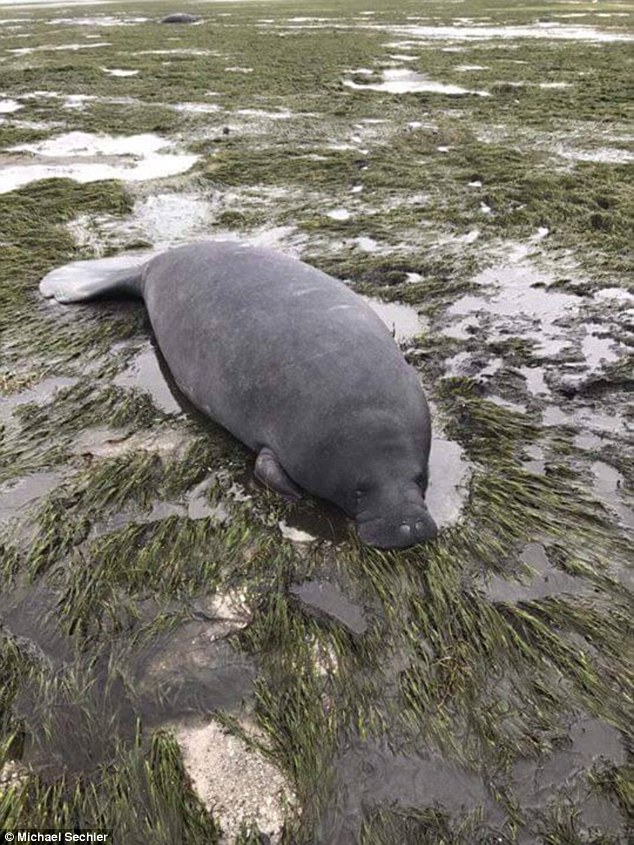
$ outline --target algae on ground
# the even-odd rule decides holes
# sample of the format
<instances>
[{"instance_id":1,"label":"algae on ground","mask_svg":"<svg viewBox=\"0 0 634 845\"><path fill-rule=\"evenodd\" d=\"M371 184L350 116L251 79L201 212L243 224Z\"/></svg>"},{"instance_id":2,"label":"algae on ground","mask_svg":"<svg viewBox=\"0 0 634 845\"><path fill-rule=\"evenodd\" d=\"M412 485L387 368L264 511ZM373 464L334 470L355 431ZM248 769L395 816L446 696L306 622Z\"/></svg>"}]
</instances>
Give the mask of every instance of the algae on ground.
<instances>
[{"instance_id":1,"label":"algae on ground","mask_svg":"<svg viewBox=\"0 0 634 845\"><path fill-rule=\"evenodd\" d=\"M630 537L588 487L588 461L601 457L620 467L630 463L619 434L604 433L591 453L575 448L569 427L543 425L544 399L529 398L525 414L496 404L497 395L519 398L517 368L528 364L562 370L569 361L544 359L528 336L450 338L443 334L445 308L476 286L475 274L498 259L500 248L548 229L539 257L585 299L603 288L625 288L632 196L628 162L575 160L574 154L626 149L628 43L537 39L413 40L412 60L390 58L407 49L393 27L452 23L459 16L492 25L565 26L570 4L512 7L500 0L439 3L325 0L316 12L297 2L190 4L205 23L181 29L157 24L168 3L115 4L107 15L148 16L149 22L117 26L51 24L59 9L27 9L29 39L8 25L1 31L3 94L24 106L0 122L0 147L6 148L70 131L122 134L153 132L184 144L203 158L192 171L175 179L141 185L51 179L0 195L0 393L17 404L0 421L0 495L54 471L55 485L1 531L0 754L20 768L8 787L0 785L2 827L112 827L125 842L220 842L220 823L193 793L174 738L161 727L183 710L212 712L240 736L240 715L254 717L264 737L258 749L286 773L298 800L288 811L283 841L468 842L620 843L627 840L623 820L631 810L631 595L626 586ZM70 309L39 299L36 284L46 272L70 260L93 257L89 241L79 247L67 223L106 215L123 248L137 199L180 190L230 198L209 225L249 235L260 226L294 226L306 258L366 294L408 303L424 314L431 326L405 349L435 404L435 426L460 443L474 469L461 519L428 547L385 553L360 547L353 531L339 543L293 544L279 533L288 505L244 481L253 458L227 434L190 411L174 416L156 407L150 392L114 383L151 331L140 305L106 302ZM244 596L250 623L208 645L208 673L169 674L147 681L148 654L196 620L213 628L209 602L237 591ZM424 777L408 805L389 793L390 784L431 756L480 781L487 800L465 802L463 814L428 805ZM306 614L289 588L317 577L331 579L367 610L368 631L358 637L338 622ZM491 97L417 93L395 95L346 87L355 69L381 70L399 62L433 80L487 90ZM630 383L625 356L602 370L602 387L571 397L566 409L624 409ZM518 587L526 544L535 543L575 590L536 597ZM461 353L502 362L496 390L473 375L448 375L447 360ZM578 3L581 24L620 34L630 25L615 3ZM359 790L367 787L364 818L357 817L346 779L345 748L360 754ZM595 754L576 749L576 730L588 723L612 741ZM8 52L75 42L94 33L109 46L69 51ZM609 335L631 350L631 336L618 311L607 311ZM71 379L41 401L19 402L45 378ZM205 479L203 518L186 516L187 497ZM372 794L378 743L387 799ZM488 590L492 577L506 578L513 598L499 600ZM102 427L118 431L121 451L99 448ZM599 823L583 815L587 797L606 802ZM527 449L543 451L543 472L526 467ZM134 77L112 78L101 67L138 69ZM257 842L260 833L246 822L241 842ZM221 686L231 702L221 708L211 692ZM246 189L267 199L263 207L246 200ZM327 217L337 207L350 211L346 221Z\"/></svg>"}]
</instances>

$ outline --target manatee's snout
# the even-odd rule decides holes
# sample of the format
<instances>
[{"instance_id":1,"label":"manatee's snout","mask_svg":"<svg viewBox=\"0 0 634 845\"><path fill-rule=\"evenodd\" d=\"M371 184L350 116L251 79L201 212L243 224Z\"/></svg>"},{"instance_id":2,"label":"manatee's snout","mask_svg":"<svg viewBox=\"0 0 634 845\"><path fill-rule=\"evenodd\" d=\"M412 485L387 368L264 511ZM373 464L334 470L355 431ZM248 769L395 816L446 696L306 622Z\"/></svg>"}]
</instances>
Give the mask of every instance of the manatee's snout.
<instances>
[{"instance_id":1,"label":"manatee's snout","mask_svg":"<svg viewBox=\"0 0 634 845\"><path fill-rule=\"evenodd\" d=\"M399 516L380 517L358 523L359 538L366 544L374 547L387 549L396 548L405 548L432 540L437 536L438 530L436 525L428 510L426 507L415 513Z\"/></svg>"}]
</instances>

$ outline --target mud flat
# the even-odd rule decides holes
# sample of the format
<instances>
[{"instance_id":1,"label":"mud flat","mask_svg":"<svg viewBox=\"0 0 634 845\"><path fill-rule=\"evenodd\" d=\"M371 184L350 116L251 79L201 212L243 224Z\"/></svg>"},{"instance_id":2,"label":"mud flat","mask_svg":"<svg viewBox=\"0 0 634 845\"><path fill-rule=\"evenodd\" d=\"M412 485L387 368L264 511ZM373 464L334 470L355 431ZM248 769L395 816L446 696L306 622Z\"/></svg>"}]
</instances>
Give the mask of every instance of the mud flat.
<instances>
[{"instance_id":1,"label":"mud flat","mask_svg":"<svg viewBox=\"0 0 634 845\"><path fill-rule=\"evenodd\" d=\"M349 0L308 13L303 2L193 2L185 10L203 17L194 27L161 27L168 3L0 2L0 647L0 782L2 827L113 827L116 841L251 843L571 843L625 845L631 806L631 657L626 639L632 608L632 296L629 272L632 144L627 111L633 16L624 4L445 2L395 4ZM135 301L98 301L73 310L37 297L41 276L73 260L142 261L155 251L205 237L244 239L294 254L343 279L376 309L425 384L435 420L428 500L441 531L435 543L398 553L362 549L344 515L310 498L290 506L253 479L253 456L181 397L156 352L145 310Z\"/></svg>"}]
</instances>

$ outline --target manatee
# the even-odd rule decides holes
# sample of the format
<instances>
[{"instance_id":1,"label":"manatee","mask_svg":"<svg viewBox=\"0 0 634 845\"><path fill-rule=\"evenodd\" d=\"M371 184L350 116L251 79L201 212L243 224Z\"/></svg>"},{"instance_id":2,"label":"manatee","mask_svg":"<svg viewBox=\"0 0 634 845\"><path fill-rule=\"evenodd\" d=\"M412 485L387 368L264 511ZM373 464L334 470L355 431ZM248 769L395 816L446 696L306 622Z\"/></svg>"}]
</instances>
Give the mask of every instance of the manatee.
<instances>
[{"instance_id":1,"label":"manatee","mask_svg":"<svg viewBox=\"0 0 634 845\"><path fill-rule=\"evenodd\" d=\"M160 23L165 24L184 24L197 22L201 20L201 16L193 15L185 13L172 13L161 19Z\"/></svg>"},{"instance_id":2,"label":"manatee","mask_svg":"<svg viewBox=\"0 0 634 845\"><path fill-rule=\"evenodd\" d=\"M143 298L159 348L179 388L195 406L256 452L255 475L261 482L293 501L305 491L336 504L357 523L360 540L378 548L402 548L432 539L438 531L425 503L431 435L430 413L418 374L406 361L388 329L365 300L340 281L303 262L273 250L232 241L210 240L165 251L137 267L118 269L111 261L79 262L48 274L40 284L41 293L66 304L125 293Z\"/></svg>"}]
</instances>

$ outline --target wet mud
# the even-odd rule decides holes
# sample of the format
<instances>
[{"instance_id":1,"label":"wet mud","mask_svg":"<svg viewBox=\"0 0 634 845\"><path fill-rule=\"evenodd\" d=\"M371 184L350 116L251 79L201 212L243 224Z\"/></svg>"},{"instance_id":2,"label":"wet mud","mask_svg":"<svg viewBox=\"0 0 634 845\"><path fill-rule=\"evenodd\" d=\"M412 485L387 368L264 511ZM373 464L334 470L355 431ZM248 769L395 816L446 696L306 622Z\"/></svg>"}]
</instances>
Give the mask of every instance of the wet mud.
<instances>
[{"instance_id":1,"label":"wet mud","mask_svg":"<svg viewBox=\"0 0 634 845\"><path fill-rule=\"evenodd\" d=\"M196 26L160 26L166 4L0 2L0 228L3 251L0 282L0 827L113 826L126 841L256 842L385 845L392 842L625 845L631 813L631 660L627 639L632 607L632 294L629 288L627 61L633 17L622 4L484 5L478 0L369 8L354 0L308 14L301 4L195 3ZM289 252L344 280L375 309L426 386L434 424L427 503L441 531L435 543L397 553L360 548L351 520L312 497L290 505L254 481L252 454L193 408L179 392L155 346L142 303L102 301L72 310L38 298L37 283L49 271L86 258L134 264L159 250L207 237L240 239Z\"/></svg>"},{"instance_id":2,"label":"wet mud","mask_svg":"<svg viewBox=\"0 0 634 845\"><path fill-rule=\"evenodd\" d=\"M352 634L361 635L367 630L367 624L362 609L350 601L346 597L336 585L327 582L307 581L302 584L291 587L291 592L304 607L327 619L331 619L347 628Z\"/></svg>"},{"instance_id":3,"label":"wet mud","mask_svg":"<svg viewBox=\"0 0 634 845\"><path fill-rule=\"evenodd\" d=\"M20 584L0 599L0 624L3 635L24 652L37 671L25 678L24 687L15 703L15 712L25 731L19 754L23 764L54 777L56 768L83 775L107 760L117 742L133 739L141 721L153 730L178 718L208 715L221 710L236 710L252 698L256 668L253 660L232 648L229 639L247 625L248 615L228 598L202 596L191 604L191 612L197 619L181 621L175 616L167 629L145 644L132 648L124 635L112 633L106 647L89 659L78 650L76 636L63 630L59 609L62 596L44 585ZM156 608L149 603L143 614L148 622ZM47 700L55 701L53 710L47 711ZM103 725L110 724L111 730L104 732Z\"/></svg>"},{"instance_id":4,"label":"wet mud","mask_svg":"<svg viewBox=\"0 0 634 845\"><path fill-rule=\"evenodd\" d=\"M492 601L516 603L560 595L566 593L579 595L584 589L584 585L573 576L561 571L549 561L546 548L540 543L528 543L523 549L518 560L523 569L514 575L517 580L509 580L509 577L495 576L488 581L485 588L487 595Z\"/></svg>"},{"instance_id":5,"label":"wet mud","mask_svg":"<svg viewBox=\"0 0 634 845\"><path fill-rule=\"evenodd\" d=\"M336 770L339 776L336 821L334 817L325 822L322 834L325 841L346 845L359 841L364 820L380 807L392 807L428 809L449 813L455 819L474 810L481 810L480 834L501 821L502 814L489 796L486 783L482 778L462 770L439 757L398 753L374 743L360 743L348 748L336 762Z\"/></svg>"}]
</instances>

